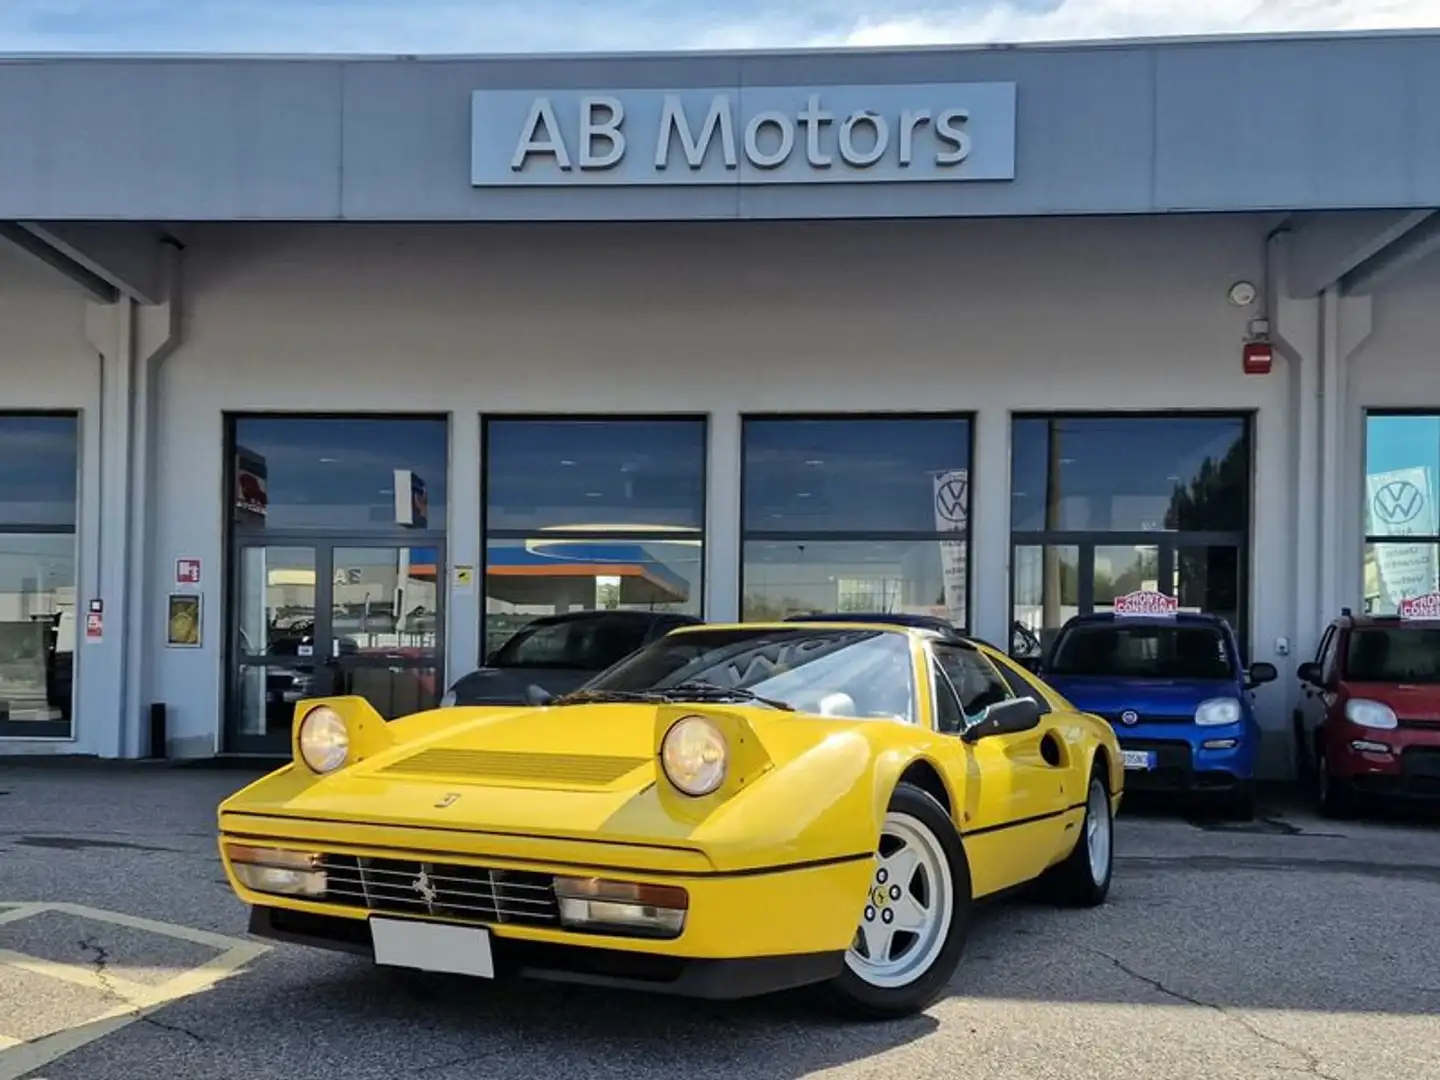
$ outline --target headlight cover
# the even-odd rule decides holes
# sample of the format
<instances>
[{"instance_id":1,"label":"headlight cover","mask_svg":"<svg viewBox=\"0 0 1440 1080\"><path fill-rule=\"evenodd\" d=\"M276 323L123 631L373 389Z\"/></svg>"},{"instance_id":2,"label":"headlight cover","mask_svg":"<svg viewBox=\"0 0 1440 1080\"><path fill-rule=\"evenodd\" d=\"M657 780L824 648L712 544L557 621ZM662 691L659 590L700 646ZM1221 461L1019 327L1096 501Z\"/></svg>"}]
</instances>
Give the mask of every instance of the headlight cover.
<instances>
[{"instance_id":1,"label":"headlight cover","mask_svg":"<svg viewBox=\"0 0 1440 1080\"><path fill-rule=\"evenodd\" d=\"M1242 719L1241 705L1237 698L1210 698L1198 704L1195 714L1195 724L1205 726L1219 726L1237 723Z\"/></svg>"},{"instance_id":2,"label":"headlight cover","mask_svg":"<svg viewBox=\"0 0 1440 1080\"><path fill-rule=\"evenodd\" d=\"M680 792L693 797L701 797L716 791L724 781L728 762L728 747L721 731L708 720L699 716L689 716L681 719L671 726L662 740L661 764L667 778Z\"/></svg>"},{"instance_id":3,"label":"headlight cover","mask_svg":"<svg viewBox=\"0 0 1440 1080\"><path fill-rule=\"evenodd\" d=\"M1396 715L1390 707L1379 701L1358 698L1349 700L1345 707L1345 716L1349 722L1362 727L1387 730L1398 728L1398 721Z\"/></svg>"},{"instance_id":4,"label":"headlight cover","mask_svg":"<svg viewBox=\"0 0 1440 1080\"><path fill-rule=\"evenodd\" d=\"M297 741L302 759L310 769L318 774L330 773L342 767L347 761L350 740L345 722L337 712L327 706L318 706L306 713L301 722Z\"/></svg>"}]
</instances>

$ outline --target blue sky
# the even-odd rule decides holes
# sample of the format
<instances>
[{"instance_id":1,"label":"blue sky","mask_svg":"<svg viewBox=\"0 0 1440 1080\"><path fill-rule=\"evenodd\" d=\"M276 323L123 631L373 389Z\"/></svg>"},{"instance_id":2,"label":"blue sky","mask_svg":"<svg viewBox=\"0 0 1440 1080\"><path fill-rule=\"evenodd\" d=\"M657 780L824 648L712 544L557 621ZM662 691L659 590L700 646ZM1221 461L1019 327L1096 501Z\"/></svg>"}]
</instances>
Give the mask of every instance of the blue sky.
<instances>
[{"instance_id":1,"label":"blue sky","mask_svg":"<svg viewBox=\"0 0 1440 1080\"><path fill-rule=\"evenodd\" d=\"M156 0L3 0L0 4L0 52L337 52L448 53L884 45L1043 40L1205 33L1383 29L1440 26L1440 0L1211 0L1202 4L1170 0L670 0Z\"/></svg>"}]
</instances>

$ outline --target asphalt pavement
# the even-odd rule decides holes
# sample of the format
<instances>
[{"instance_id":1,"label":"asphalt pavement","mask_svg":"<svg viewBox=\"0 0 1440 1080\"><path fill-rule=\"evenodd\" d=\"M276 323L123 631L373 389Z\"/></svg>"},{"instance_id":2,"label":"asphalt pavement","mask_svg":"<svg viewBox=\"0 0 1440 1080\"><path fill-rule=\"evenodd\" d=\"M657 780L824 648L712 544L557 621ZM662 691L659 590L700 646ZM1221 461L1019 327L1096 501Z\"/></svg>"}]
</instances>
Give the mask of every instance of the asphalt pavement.
<instances>
[{"instance_id":1,"label":"asphalt pavement","mask_svg":"<svg viewBox=\"0 0 1440 1080\"><path fill-rule=\"evenodd\" d=\"M246 773L168 767L0 765L0 1080L228 1080L362 1080L411 1076L530 1080L670 1077L775 1080L814 1077L1220 1080L1306 1075L1336 1080L1435 1080L1440 1077L1440 827L1423 819L1328 823L1287 805L1270 806L1250 825L1211 823L1139 807L1121 813L1113 896L1102 909L1076 913L1018 900L982 914L949 997L918 1018L886 1024L839 1024L817 1011L803 993L724 1005L537 983L487 984L382 970L356 958L254 941L219 868L213 831L217 801L250 779Z\"/></svg>"}]
</instances>

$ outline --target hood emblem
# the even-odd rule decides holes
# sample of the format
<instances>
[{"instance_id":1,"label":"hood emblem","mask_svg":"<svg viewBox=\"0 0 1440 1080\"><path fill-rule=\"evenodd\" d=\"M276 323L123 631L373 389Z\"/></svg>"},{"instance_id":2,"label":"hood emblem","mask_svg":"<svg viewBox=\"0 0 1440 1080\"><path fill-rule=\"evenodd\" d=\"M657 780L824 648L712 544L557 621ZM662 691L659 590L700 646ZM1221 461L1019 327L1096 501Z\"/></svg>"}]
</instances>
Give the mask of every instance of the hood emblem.
<instances>
[{"instance_id":1,"label":"hood emblem","mask_svg":"<svg viewBox=\"0 0 1440 1080\"><path fill-rule=\"evenodd\" d=\"M1120 715L1121 722L1127 725L1133 725L1137 723L1139 719L1138 713L1133 710L1125 710Z\"/></svg>"},{"instance_id":2,"label":"hood emblem","mask_svg":"<svg viewBox=\"0 0 1440 1080\"><path fill-rule=\"evenodd\" d=\"M460 794L451 792L447 794L433 805L437 808L444 809L454 804L460 798Z\"/></svg>"},{"instance_id":3,"label":"hood emblem","mask_svg":"<svg viewBox=\"0 0 1440 1080\"><path fill-rule=\"evenodd\" d=\"M411 886L412 890L418 893L430 913L434 914L434 905L438 895L438 891L432 882L426 867L422 867L421 871Z\"/></svg>"}]
</instances>

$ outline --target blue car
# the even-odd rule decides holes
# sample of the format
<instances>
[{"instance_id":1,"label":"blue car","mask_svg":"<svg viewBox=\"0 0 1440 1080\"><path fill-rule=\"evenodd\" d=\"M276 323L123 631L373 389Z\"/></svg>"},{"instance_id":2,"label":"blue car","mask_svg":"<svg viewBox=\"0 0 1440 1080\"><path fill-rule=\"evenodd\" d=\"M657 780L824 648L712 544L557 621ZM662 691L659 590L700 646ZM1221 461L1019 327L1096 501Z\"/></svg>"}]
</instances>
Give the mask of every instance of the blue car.
<instances>
[{"instance_id":1,"label":"blue car","mask_svg":"<svg viewBox=\"0 0 1440 1080\"><path fill-rule=\"evenodd\" d=\"M1245 668L1234 632L1222 617L1179 612L1165 615L1118 616L1110 613L1075 616L1062 627L1036 672L1078 708L1102 717L1113 725L1124 754L1127 790L1202 794L1222 800L1233 815L1248 821L1255 813L1254 771L1261 733L1253 712L1252 689L1279 676L1274 665L1261 662Z\"/></svg>"}]
</instances>

